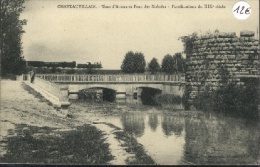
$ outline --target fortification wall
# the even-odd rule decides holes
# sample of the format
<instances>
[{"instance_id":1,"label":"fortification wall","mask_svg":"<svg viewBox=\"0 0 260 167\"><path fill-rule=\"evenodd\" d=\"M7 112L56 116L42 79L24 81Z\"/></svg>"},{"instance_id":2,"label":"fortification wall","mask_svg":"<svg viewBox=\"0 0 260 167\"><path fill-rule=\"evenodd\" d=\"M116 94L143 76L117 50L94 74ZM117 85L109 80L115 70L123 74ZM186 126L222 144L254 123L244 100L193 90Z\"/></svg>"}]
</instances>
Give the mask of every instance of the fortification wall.
<instances>
[{"instance_id":1,"label":"fortification wall","mask_svg":"<svg viewBox=\"0 0 260 167\"><path fill-rule=\"evenodd\" d=\"M255 33L251 31L240 31L240 37L237 37L235 32L228 33L218 32L210 34L202 35L195 37L192 43L192 50L190 54L187 54L187 62L186 81L186 85L191 85L190 100L196 98L198 91L203 91L207 85L212 89L216 89L216 88L229 82L234 82L241 85L245 84L240 78L247 77L259 77L260 73L259 69L260 67L260 56L259 41L255 37Z\"/></svg>"}]
</instances>

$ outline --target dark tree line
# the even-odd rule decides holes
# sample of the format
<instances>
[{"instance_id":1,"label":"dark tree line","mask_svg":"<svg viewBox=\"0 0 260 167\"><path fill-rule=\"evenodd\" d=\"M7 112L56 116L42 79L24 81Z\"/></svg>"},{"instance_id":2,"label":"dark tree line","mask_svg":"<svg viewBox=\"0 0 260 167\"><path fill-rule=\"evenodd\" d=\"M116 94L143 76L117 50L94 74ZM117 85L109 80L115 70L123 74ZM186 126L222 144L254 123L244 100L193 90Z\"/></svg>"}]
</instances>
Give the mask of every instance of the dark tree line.
<instances>
[{"instance_id":1,"label":"dark tree line","mask_svg":"<svg viewBox=\"0 0 260 167\"><path fill-rule=\"evenodd\" d=\"M22 26L26 24L26 20L20 20L19 17L24 8L23 6L24 2L24 0L1 0L0 20L1 30L0 35L1 35L0 39L1 67L1 76L5 76L8 74L21 74L25 68L25 65L24 58L22 55L22 44L21 39L22 35L24 32Z\"/></svg>"},{"instance_id":2,"label":"dark tree line","mask_svg":"<svg viewBox=\"0 0 260 167\"><path fill-rule=\"evenodd\" d=\"M169 74L176 73L184 73L185 71L186 66L185 65L185 60L182 56L181 53L176 53L176 54L172 56L168 54L163 58L162 63L162 72L169 73Z\"/></svg>"},{"instance_id":3,"label":"dark tree line","mask_svg":"<svg viewBox=\"0 0 260 167\"><path fill-rule=\"evenodd\" d=\"M169 54L165 55L162 61L161 67L156 58L153 58L148 64L148 71L153 74L157 73L158 72L163 72L168 74L179 73L184 73L186 69L185 59L182 57L181 53L177 53L173 55L173 56ZM124 73L143 73L145 72L146 64L144 55L140 52L135 52L129 51L125 56L121 66L121 68Z\"/></svg>"}]
</instances>

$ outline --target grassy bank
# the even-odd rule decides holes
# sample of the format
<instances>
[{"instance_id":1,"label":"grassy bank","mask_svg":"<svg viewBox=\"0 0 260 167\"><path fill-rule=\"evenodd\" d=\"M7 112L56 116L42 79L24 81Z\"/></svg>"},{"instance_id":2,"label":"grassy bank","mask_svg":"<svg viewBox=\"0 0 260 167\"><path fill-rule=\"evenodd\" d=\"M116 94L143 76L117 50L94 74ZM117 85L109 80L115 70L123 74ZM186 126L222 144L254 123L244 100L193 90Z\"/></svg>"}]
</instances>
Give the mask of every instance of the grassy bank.
<instances>
[{"instance_id":1,"label":"grassy bank","mask_svg":"<svg viewBox=\"0 0 260 167\"><path fill-rule=\"evenodd\" d=\"M122 142L121 146L125 148L126 152L133 155L127 158L126 163L131 165L136 164L144 165L155 164L155 161L148 155L147 154L142 145L138 143L136 139L131 135L123 131L121 131L122 129L110 123L103 122L99 122L99 124L103 124L107 125L117 131L113 132L116 136L116 139L124 142Z\"/></svg>"},{"instance_id":2,"label":"grassy bank","mask_svg":"<svg viewBox=\"0 0 260 167\"><path fill-rule=\"evenodd\" d=\"M118 140L123 140L124 142L125 143L121 145L124 147L125 147L126 152L131 153L129 154L133 154L136 156L130 157L126 160L127 164L132 164L130 165L136 164L140 164L144 165L155 164L154 160L148 155L147 156L146 152L141 144L139 144L135 138L129 134L121 131L114 132L115 135Z\"/></svg>"},{"instance_id":3,"label":"grassy bank","mask_svg":"<svg viewBox=\"0 0 260 167\"><path fill-rule=\"evenodd\" d=\"M6 142L8 151L3 157L0 157L0 163L26 163L49 164L107 164L113 157L109 151L109 144L105 143L104 135L98 130L94 126L86 125L81 127L77 127L76 130L66 131L61 131L58 129L46 127L40 127L30 126L24 124L16 126L15 133L18 135L9 137Z\"/></svg>"}]
</instances>

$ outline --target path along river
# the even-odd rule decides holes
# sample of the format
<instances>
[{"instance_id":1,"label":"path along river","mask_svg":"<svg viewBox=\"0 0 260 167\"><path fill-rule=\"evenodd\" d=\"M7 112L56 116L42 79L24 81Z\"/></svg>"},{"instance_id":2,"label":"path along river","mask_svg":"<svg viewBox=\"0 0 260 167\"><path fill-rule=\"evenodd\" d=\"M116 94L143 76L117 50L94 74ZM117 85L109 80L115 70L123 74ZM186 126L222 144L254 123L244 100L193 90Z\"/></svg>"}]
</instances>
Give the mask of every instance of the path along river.
<instances>
[{"instance_id":1,"label":"path along river","mask_svg":"<svg viewBox=\"0 0 260 167\"><path fill-rule=\"evenodd\" d=\"M180 164L260 164L260 147L259 120L229 117L220 114L206 113L198 111L184 111L181 106L165 106L161 107L151 106L144 106L137 102L123 103L94 103L79 101L74 101L70 107L70 115L72 118L68 121L64 118L57 118L54 116L49 117L48 114L54 113L51 106L41 104L41 107L34 106L36 109L41 108L41 111L33 112L29 106L34 101L29 101L19 102L19 100L13 101L8 100L8 96L4 97L5 103L4 108L1 108L1 141L7 136L14 135L10 130L14 128L14 124L27 122L27 124L38 126L40 125L45 126L59 128L64 130L72 128L71 124L83 125L85 123L97 122L96 127L109 134L114 130L113 126L124 131L134 137L143 147L149 156L154 160L156 164L169 164L173 165ZM114 136L108 135L107 140L113 153L116 157L110 164L125 164L125 159L130 156L118 143L118 141L114 140ZM25 97L19 99L30 99L27 94L22 91L20 95ZM1 153L5 155L6 150L2 141ZM103 126L102 123L106 123L114 125L109 127ZM31 112L34 113L29 117L25 115ZM1 83L5 86L7 91L7 83ZM41 113L41 116L36 116L37 112ZM20 112L23 114L16 114Z\"/></svg>"}]
</instances>

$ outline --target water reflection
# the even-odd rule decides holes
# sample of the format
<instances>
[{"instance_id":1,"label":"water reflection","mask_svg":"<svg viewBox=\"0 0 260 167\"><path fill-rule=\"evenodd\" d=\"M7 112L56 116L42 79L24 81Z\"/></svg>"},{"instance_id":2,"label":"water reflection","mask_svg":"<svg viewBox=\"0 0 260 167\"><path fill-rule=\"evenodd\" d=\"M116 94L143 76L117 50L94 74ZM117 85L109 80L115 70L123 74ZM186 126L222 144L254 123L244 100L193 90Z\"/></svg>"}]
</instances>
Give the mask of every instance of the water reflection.
<instances>
[{"instance_id":1,"label":"water reflection","mask_svg":"<svg viewBox=\"0 0 260 167\"><path fill-rule=\"evenodd\" d=\"M210 118L208 118L201 116L196 117L185 118L185 129L186 133L185 142L185 151L183 156L184 162L190 162L194 164L255 164L259 155L259 133L257 129L258 124L253 124L250 126L246 126L246 119L241 119L228 117L224 117L223 116L221 120L214 116Z\"/></svg>"},{"instance_id":2,"label":"water reflection","mask_svg":"<svg viewBox=\"0 0 260 167\"><path fill-rule=\"evenodd\" d=\"M162 109L171 110L184 110L184 108L182 104L162 104L164 105L160 105L161 110Z\"/></svg>"},{"instance_id":3,"label":"water reflection","mask_svg":"<svg viewBox=\"0 0 260 167\"><path fill-rule=\"evenodd\" d=\"M170 120L167 122L163 115L154 113L142 113L144 114L136 113L126 114L120 116L124 131L129 133L135 135L139 143L141 143L148 152L152 157L158 164L178 164L183 154L183 150L185 142L184 136L181 132L183 129L184 124L184 120L182 121L176 119L176 123L170 124L173 126L166 126L168 132L176 131L176 134L183 136L181 137L174 134L169 133L167 137L165 135L162 124L170 123ZM179 127L181 123L182 129L180 132ZM175 120L173 117L171 120Z\"/></svg>"},{"instance_id":4,"label":"water reflection","mask_svg":"<svg viewBox=\"0 0 260 167\"><path fill-rule=\"evenodd\" d=\"M152 131L156 131L158 124L158 115L156 114L151 114L149 115L149 119L148 123Z\"/></svg>"},{"instance_id":5,"label":"water reflection","mask_svg":"<svg viewBox=\"0 0 260 167\"><path fill-rule=\"evenodd\" d=\"M169 135L175 134L176 136L180 136L182 133L184 126L184 119L179 117L173 116L168 116L166 115L162 117L162 125L163 131L166 136L171 136Z\"/></svg>"},{"instance_id":6,"label":"water reflection","mask_svg":"<svg viewBox=\"0 0 260 167\"><path fill-rule=\"evenodd\" d=\"M123 129L127 132L136 136L137 140L142 144L147 151L158 164L229 164L255 164L259 163L260 144L259 125L258 120L256 121L239 118L229 117L218 114L205 113L199 112L190 112L186 114L175 114L170 112L166 113L158 112L154 108L149 111L143 111L143 114L137 113L125 114L120 117Z\"/></svg>"},{"instance_id":7,"label":"water reflection","mask_svg":"<svg viewBox=\"0 0 260 167\"><path fill-rule=\"evenodd\" d=\"M142 136L144 132L145 126L144 122L144 118L143 115L127 114L125 114L121 116L121 120L123 127L123 129L129 133L134 135L138 137Z\"/></svg>"}]
</instances>

